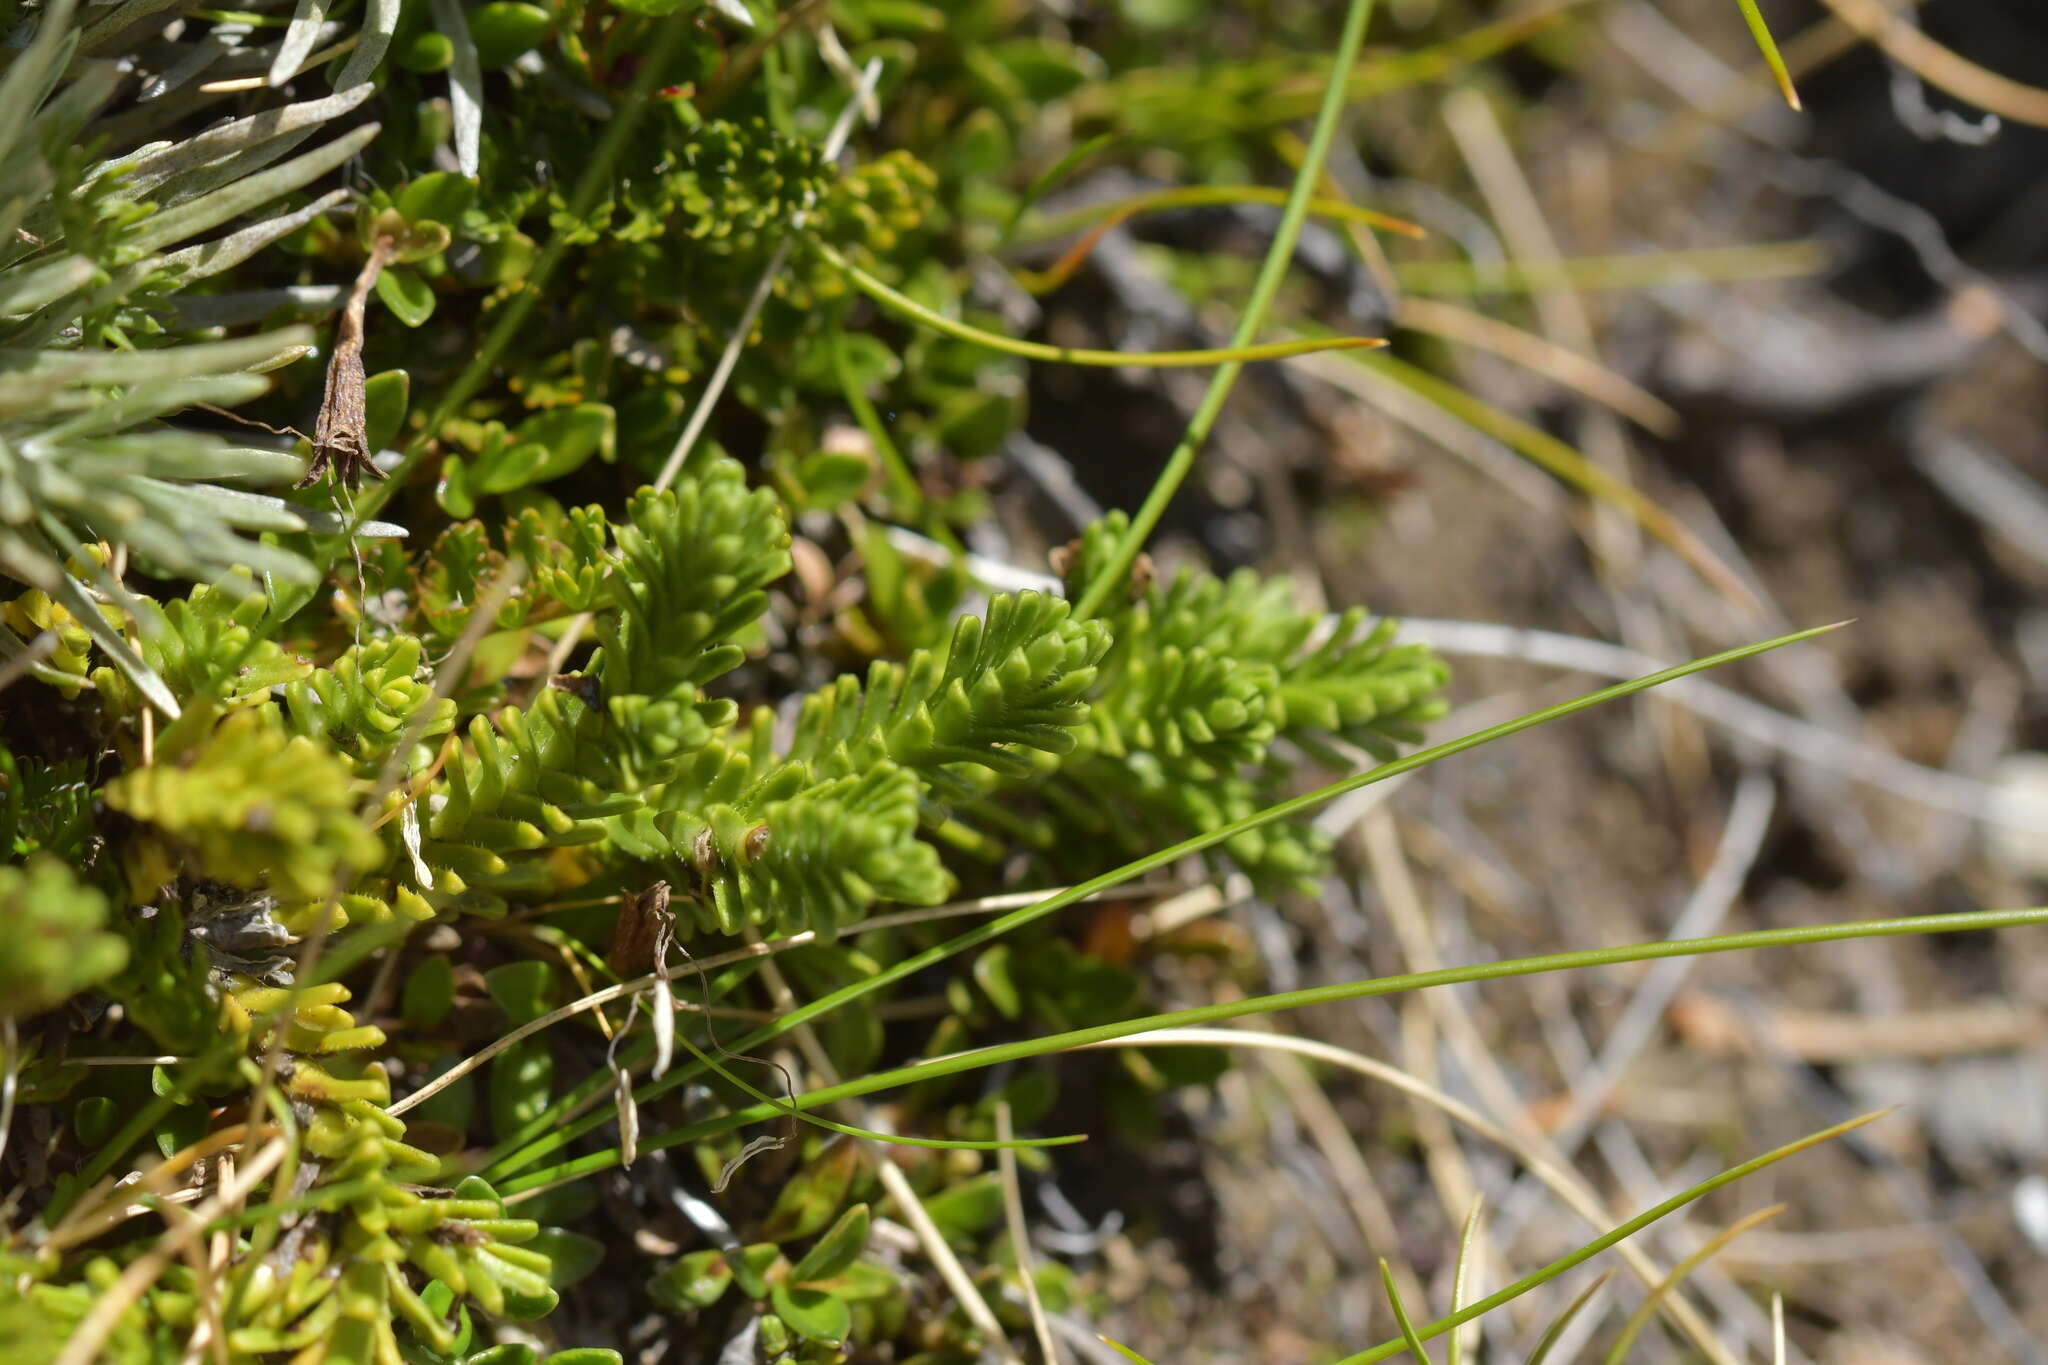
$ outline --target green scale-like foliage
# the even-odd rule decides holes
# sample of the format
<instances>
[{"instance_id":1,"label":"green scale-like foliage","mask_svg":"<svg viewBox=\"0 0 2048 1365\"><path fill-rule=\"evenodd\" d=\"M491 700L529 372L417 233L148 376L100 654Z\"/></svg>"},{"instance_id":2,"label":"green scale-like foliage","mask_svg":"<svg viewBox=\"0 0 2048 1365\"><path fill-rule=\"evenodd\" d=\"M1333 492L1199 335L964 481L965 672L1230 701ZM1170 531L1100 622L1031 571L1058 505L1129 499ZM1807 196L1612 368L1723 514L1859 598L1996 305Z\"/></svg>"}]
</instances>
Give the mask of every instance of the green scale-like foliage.
<instances>
[{"instance_id":1,"label":"green scale-like foliage","mask_svg":"<svg viewBox=\"0 0 2048 1365\"><path fill-rule=\"evenodd\" d=\"M598 631L605 648L598 670L621 744L642 761L658 761L702 746L713 730L730 723L735 709L730 702L702 700L699 689L742 663L746 651L732 639L766 610L765 586L789 571L788 532L772 492L747 490L743 471L732 461L719 460L704 475L661 494L645 489L631 501L628 521L615 529L617 570L607 582L611 610L600 617Z\"/></svg>"},{"instance_id":2,"label":"green scale-like foliage","mask_svg":"<svg viewBox=\"0 0 2048 1365\"><path fill-rule=\"evenodd\" d=\"M0 924L6 925L7 947L0 955L0 1017L28 1016L53 1007L82 990L96 986L122 969L128 959L127 945L119 936L106 930L107 908L105 897L95 888L80 882L67 866L53 857L39 856L24 866L0 866Z\"/></svg>"},{"instance_id":3,"label":"green scale-like foliage","mask_svg":"<svg viewBox=\"0 0 2048 1365\"><path fill-rule=\"evenodd\" d=\"M284 684L284 693L292 728L302 736L325 740L346 757L360 778L373 779L381 774L393 750L410 736L415 744L436 740L454 727L457 706L450 698L436 698L423 673L423 647L416 637L404 636L366 642L347 651L329 668L313 670Z\"/></svg>"},{"instance_id":4,"label":"green scale-like foliage","mask_svg":"<svg viewBox=\"0 0 2048 1365\"><path fill-rule=\"evenodd\" d=\"M1039 593L994 597L984 619L963 617L945 651L918 650L904 666L881 661L872 665L864 686L848 675L802 702L788 756L814 764L821 772L858 772L885 758L911 768L941 790L967 795L975 768L1018 779L1032 771L1031 753L1066 754L1076 746L1073 730L1088 717L1087 696L1110 638L1102 624L1073 621L1066 602Z\"/></svg>"},{"instance_id":5,"label":"green scale-like foliage","mask_svg":"<svg viewBox=\"0 0 2048 1365\"><path fill-rule=\"evenodd\" d=\"M235 573L214 584L197 586L188 596L161 603L143 597L132 605L143 659L183 706L197 700L235 708L266 701L271 688L303 680L314 672L311 662L291 654L264 636L266 601L246 573ZM102 665L91 674L107 708L118 714L137 715L146 702L124 671Z\"/></svg>"},{"instance_id":6,"label":"green scale-like foliage","mask_svg":"<svg viewBox=\"0 0 2048 1365\"><path fill-rule=\"evenodd\" d=\"M1022 777L1031 770L1031 756L1063 754L1075 745L1070 730L1086 717L1084 697L1108 638L1101 627L1071 621L1066 603L1036 593L994 598L984 620L964 617L945 651L918 651L903 665L877 662L863 687L850 676L804 700L788 751L775 754L772 713L757 710L738 747L714 742L679 775L649 796L649 810L619 823L614 840L639 856L679 860L703 926L733 933L748 922L831 934L883 900L933 904L952 886L933 847L918 838L921 817L937 818L932 794L965 795L1000 777Z\"/></svg>"},{"instance_id":7,"label":"green scale-like foliage","mask_svg":"<svg viewBox=\"0 0 2048 1365\"><path fill-rule=\"evenodd\" d=\"M234 885L269 888L292 900L318 900L334 893L350 874L365 872L382 860L382 846L357 817L359 795L354 775L330 749L303 736L288 734L274 712L242 709L186 750L171 742L163 761L130 770L106 787L108 806L160 831L164 842L138 841L131 885L146 889L174 879L181 869ZM181 726L204 714L194 708Z\"/></svg>"},{"instance_id":8,"label":"green scale-like foliage","mask_svg":"<svg viewBox=\"0 0 2048 1365\"><path fill-rule=\"evenodd\" d=\"M1425 647L1395 644L1396 624L1355 608L1327 617L1297 609L1284 582L1241 571L1223 579L1188 569L1163 586L1134 578L1110 593L1104 615L1114 638L1078 749L1042 791L1055 819L1031 830L1048 850L1058 849L1062 824L1139 849L1245 818L1284 795L1291 765L1275 746L1284 744L1338 766L1351 765L1340 744L1384 760L1440 712L1445 668ZM1268 879L1299 882L1321 870L1325 849L1313 831L1283 824L1241 834L1224 846L1240 867ZM1090 529L1071 553L1067 571L1069 591L1078 596L1101 572L1128 525L1122 514L1113 514Z\"/></svg>"},{"instance_id":9,"label":"green scale-like foliage","mask_svg":"<svg viewBox=\"0 0 2048 1365\"><path fill-rule=\"evenodd\" d=\"M613 842L626 852L666 865L686 891L700 929L736 934L752 923L784 933L809 928L829 935L882 899L924 904L942 899L952 883L931 847L917 839L920 786L910 772L886 760L859 774L820 779L802 762L757 763L748 755L715 742L701 750L676 778L650 794L648 810L614 823Z\"/></svg>"}]
</instances>

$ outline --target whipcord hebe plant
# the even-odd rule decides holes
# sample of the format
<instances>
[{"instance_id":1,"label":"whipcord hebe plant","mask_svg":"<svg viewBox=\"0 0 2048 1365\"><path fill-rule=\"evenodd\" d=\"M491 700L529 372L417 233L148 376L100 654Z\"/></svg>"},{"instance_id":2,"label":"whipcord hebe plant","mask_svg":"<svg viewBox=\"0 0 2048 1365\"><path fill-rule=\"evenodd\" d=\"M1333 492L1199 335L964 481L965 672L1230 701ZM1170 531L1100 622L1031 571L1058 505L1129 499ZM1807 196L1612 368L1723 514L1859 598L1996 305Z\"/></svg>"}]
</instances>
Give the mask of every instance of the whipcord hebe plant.
<instances>
[{"instance_id":1,"label":"whipcord hebe plant","mask_svg":"<svg viewBox=\"0 0 2048 1365\"><path fill-rule=\"evenodd\" d=\"M965 1155L1011 1143L943 1078L1145 1032L1405 989L1693 952L2037 922L2037 910L1851 925L1553 956L1146 1015L1139 979L1053 928L1056 911L1194 856L1226 862L1268 892L1313 884L1328 851L1295 816L1336 795L1802 634L1701 660L1401 758L1441 709L1442 665L1360 609L1321 619L1256 575L1154 574L1139 554L1246 362L1365 341L1258 343L1335 135L1371 5L1350 4L1301 171L1230 347L1139 355L1008 341L962 313L974 300L936 260L947 219L1029 207L1003 180L1013 127L1088 75L1079 49L1003 37L999 5L835 7L860 56L899 60L921 33L935 86L979 90L989 107L925 159L901 148L839 173L816 151L814 109L847 98L829 43L776 27L748 36L740 6L456 4L170 12L140 1L86 17L63 3L13 15L0 127L0 568L18 585L0 611L4 703L0 1137L11 1185L0 1281L0 1356L10 1361L522 1362L589 1324L553 1309L623 1238L594 1239L598 1172L630 1166L601 1196L652 1223L703 1176L725 1203L696 1221L708 1249L658 1253L630 1290L671 1316L680 1350L819 1360L888 1341L939 1353L988 1346L870 1243L873 1176L853 1143L798 1144L740 1167L742 1129L899 1088L892 1140ZM1216 379L1143 510L1092 525L1061 557L1067 591L976 598L961 570L930 574L893 556L876 511L953 536L973 501L923 485L877 414L876 390L920 449L989 450L1020 416L994 350L1062 364L1217 364ZM754 472L705 441L672 482L624 494L676 449L684 391L739 318L751 321L734 397L773 433ZM874 913L1016 880L1074 884L946 940ZM933 1158L911 1169L936 1229L970 1246L1000 1213L991 1175ZM956 989L916 1063L876 1010L885 992L948 964L968 964L982 1000ZM282 434L317 409L370 452L400 449L385 482L263 494L344 453ZM782 958L803 1002L752 1028L710 1021L744 1009L764 934L804 939ZM786 1095L746 1056L791 1035L815 1042L848 1080ZM1742 1165L1415 1336L1438 1335L1791 1147ZM557 1003L643 972L655 1028ZM815 429L841 403L864 428L888 481ZM1020 1071L1000 1097L1028 1126L1047 1114L1049 1073ZM1299 772L1364 750L1384 765L1293 796ZM397 334L440 317L412 365L363 375ZM592 647L561 674L534 665L589 622ZM616 1341L552 1352L557 1365L615 1359ZM477 1076L420 1088L473 1053L491 1054ZM892 347L858 299L913 327ZM820 542L859 556L859 575L836 575ZM744 303L756 275L774 285L768 309ZM581 1024L491 1038L557 1016ZM1073 1293L1056 1265L1035 1287Z\"/></svg>"}]
</instances>

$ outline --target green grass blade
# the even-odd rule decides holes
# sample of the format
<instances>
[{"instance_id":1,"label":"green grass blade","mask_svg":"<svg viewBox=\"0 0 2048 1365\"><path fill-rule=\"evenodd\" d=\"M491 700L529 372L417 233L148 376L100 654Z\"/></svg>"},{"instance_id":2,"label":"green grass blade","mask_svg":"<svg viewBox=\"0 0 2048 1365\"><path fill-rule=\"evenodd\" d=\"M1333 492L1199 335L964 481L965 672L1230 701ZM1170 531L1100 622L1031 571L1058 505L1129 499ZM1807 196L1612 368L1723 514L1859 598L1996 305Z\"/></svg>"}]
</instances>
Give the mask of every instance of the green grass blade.
<instances>
[{"instance_id":1,"label":"green grass blade","mask_svg":"<svg viewBox=\"0 0 2048 1365\"><path fill-rule=\"evenodd\" d=\"M1549 1326L1528 1358L1526 1365L1543 1365L1549 1354L1570 1324L1587 1305L1612 1276L1612 1271L1607 1271L1595 1278Z\"/></svg>"},{"instance_id":2,"label":"green grass blade","mask_svg":"<svg viewBox=\"0 0 2048 1365\"><path fill-rule=\"evenodd\" d=\"M1683 1191L1490 1296L1417 1330L1424 1340L1438 1336L1494 1310L1549 1281L1665 1217L1716 1190L1817 1145L1835 1139L1882 1116L1884 1110L1845 1121L1736 1165ZM1371 1365L1408 1349L1404 1341L1396 1339L1344 1358L1334 1365Z\"/></svg>"},{"instance_id":3,"label":"green grass blade","mask_svg":"<svg viewBox=\"0 0 2048 1365\"><path fill-rule=\"evenodd\" d=\"M1032 206L1068 177L1085 161L1101 150L1120 140L1117 134L1103 133L1071 147L1059 159L1033 180L1020 197L998 240L998 248L1009 244Z\"/></svg>"},{"instance_id":4,"label":"green grass blade","mask_svg":"<svg viewBox=\"0 0 2048 1365\"><path fill-rule=\"evenodd\" d=\"M942 1150L967 1150L988 1151L1065 1146L1087 1141L1086 1135L1076 1134L1045 1138L1013 1138L1006 1140L935 1139L912 1137L865 1129L806 1112L787 1101L768 1094L742 1079L687 1038L679 1034L675 1039L703 1065L743 1093L763 1104L776 1108L783 1116L831 1131L884 1144Z\"/></svg>"},{"instance_id":5,"label":"green grass blade","mask_svg":"<svg viewBox=\"0 0 2048 1365\"><path fill-rule=\"evenodd\" d=\"M1736 0L1751 34L1787 104L1796 112L1803 107L1783 58L1755 0Z\"/></svg>"},{"instance_id":6,"label":"green grass blade","mask_svg":"<svg viewBox=\"0 0 2048 1365\"><path fill-rule=\"evenodd\" d=\"M1645 289L1678 282L1711 283L1801 278L1827 268L1833 256L1826 245L1810 238L1781 242L1530 261L1476 263L1465 260L1408 260L1394 265L1395 280L1408 292L1443 297L1526 293L1554 289L1594 292Z\"/></svg>"},{"instance_id":7,"label":"green grass blade","mask_svg":"<svg viewBox=\"0 0 2048 1365\"><path fill-rule=\"evenodd\" d=\"M897 501L899 515L935 529L948 538L951 530L928 513L926 500L917 480L850 365L843 330L835 330L831 342L835 376L840 386L843 398L857 423L868 436L881 462L892 495ZM964 550L955 540L949 547L961 554Z\"/></svg>"},{"instance_id":8,"label":"green grass blade","mask_svg":"<svg viewBox=\"0 0 2048 1365\"><path fill-rule=\"evenodd\" d=\"M1372 10L1372 0L1350 0L1305 157L1298 169L1278 229L1268 250L1233 338L1233 346L1245 346L1263 326L1280 283L1288 270L1347 100L1348 78L1357 61ZM1181 439L1112 556L1075 607L1076 619L1091 618L1125 576L1194 462L1241 371L1241 364L1232 363L1219 367Z\"/></svg>"},{"instance_id":9,"label":"green grass blade","mask_svg":"<svg viewBox=\"0 0 2048 1365\"><path fill-rule=\"evenodd\" d=\"M1039 361L1101 367L1139 366L1153 368L1228 367L1328 350L1348 350L1386 345L1384 339L1355 337L1292 340L1251 345L1240 328L1240 338L1227 348L1155 352L1134 352L1062 347L1008 337L939 314L898 291L846 259L841 253L819 241L811 245L820 257L842 273L855 288L889 310L941 333L1003 353Z\"/></svg>"},{"instance_id":10,"label":"green grass blade","mask_svg":"<svg viewBox=\"0 0 2048 1365\"><path fill-rule=\"evenodd\" d=\"M1084 235L1045 271L1016 270L1013 275L1022 288L1033 294L1047 294L1067 281L1111 230L1142 214L1191 207L1252 204L1285 205L1288 193L1272 187L1219 185L1186 187L1147 192L1080 208L1038 225L1034 240L1055 238L1086 228ZM1405 220L1358 207L1338 198L1312 198L1308 210L1317 217L1419 238L1427 235L1426 230Z\"/></svg>"},{"instance_id":11,"label":"green grass blade","mask_svg":"<svg viewBox=\"0 0 2048 1365\"><path fill-rule=\"evenodd\" d=\"M1629 1317L1604 1358L1604 1365L1622 1365L1630 1351L1655 1314L1663 1300L1671 1294L1700 1266L1717 1254L1742 1233L1785 1212L1788 1206L1780 1203L1748 1215L1718 1233L1672 1269Z\"/></svg>"},{"instance_id":12,"label":"green grass blade","mask_svg":"<svg viewBox=\"0 0 2048 1365\"><path fill-rule=\"evenodd\" d=\"M1444 986L1681 957L1878 937L2004 929L2048 923L2048 906L1795 927L1550 954L1314 987L1122 1021L1040 1038L984 1047L924 1061L806 1092L774 1105L757 1105L640 1140L640 1150L648 1151L695 1141L782 1115L788 1107L815 1108L883 1090L1150 1032ZM508 1193L608 1168L618 1162L616 1151L595 1153L500 1185ZM658 1085L665 1089L676 1080L673 1073Z\"/></svg>"},{"instance_id":13,"label":"green grass blade","mask_svg":"<svg viewBox=\"0 0 2048 1365\"><path fill-rule=\"evenodd\" d=\"M808 1004L751 1033L731 1050L750 1051L800 1024L807 1023L851 1001L1096 894L1270 822L1294 816L1351 791L1410 772L1484 744L1681 677L1812 638L1836 627L1822 626L1716 654L1618 684L1416 752L1363 773L1353 775L1130 862L1107 873L977 927ZM563 1124L563 1113L603 1090L605 1079L593 1078L486 1154L487 1169L499 1175L515 1171L607 1121L603 1114ZM644 1103L702 1073L701 1068L685 1066L635 1092Z\"/></svg>"},{"instance_id":14,"label":"green grass blade","mask_svg":"<svg viewBox=\"0 0 2048 1365\"><path fill-rule=\"evenodd\" d=\"M1465 1304L1472 1254L1476 1241L1484 1199L1479 1197L1474 1202L1461 1231L1459 1250L1454 1270L1450 1307L1455 1312ZM1446 1365L1462 1365L1463 1354L1461 1336L1454 1332L1449 1336L1446 1360Z\"/></svg>"},{"instance_id":15,"label":"green grass blade","mask_svg":"<svg viewBox=\"0 0 2048 1365\"><path fill-rule=\"evenodd\" d=\"M1150 1361L1136 1351L1120 1342L1098 1333L1098 1339L1114 1351L1135 1365L1153 1365Z\"/></svg>"},{"instance_id":16,"label":"green grass blade","mask_svg":"<svg viewBox=\"0 0 2048 1365\"><path fill-rule=\"evenodd\" d=\"M1432 1365L1422 1340L1417 1334L1400 1296L1389 1264L1384 1256L1379 1261L1379 1270L1383 1285L1400 1331L1403 1345L1420 1365Z\"/></svg>"}]
</instances>

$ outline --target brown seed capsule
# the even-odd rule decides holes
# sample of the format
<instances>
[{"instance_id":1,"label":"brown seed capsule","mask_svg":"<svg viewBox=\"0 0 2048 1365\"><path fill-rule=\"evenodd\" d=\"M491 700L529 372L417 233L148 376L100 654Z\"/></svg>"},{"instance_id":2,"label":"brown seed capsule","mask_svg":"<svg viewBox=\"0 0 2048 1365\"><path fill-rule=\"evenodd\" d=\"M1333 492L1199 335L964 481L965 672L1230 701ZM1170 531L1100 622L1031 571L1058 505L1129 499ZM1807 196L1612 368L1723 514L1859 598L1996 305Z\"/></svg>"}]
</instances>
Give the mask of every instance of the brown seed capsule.
<instances>
[{"instance_id":1,"label":"brown seed capsule","mask_svg":"<svg viewBox=\"0 0 2048 1365\"><path fill-rule=\"evenodd\" d=\"M770 830L768 825L762 824L750 828L742 839L740 852L743 861L749 864L758 862L768 851L770 840Z\"/></svg>"},{"instance_id":2,"label":"brown seed capsule","mask_svg":"<svg viewBox=\"0 0 2048 1365\"><path fill-rule=\"evenodd\" d=\"M653 968L657 945L663 933L672 923L669 883L659 880L639 893L624 893L606 965L622 979L638 976Z\"/></svg>"},{"instance_id":3,"label":"brown seed capsule","mask_svg":"<svg viewBox=\"0 0 2048 1365\"><path fill-rule=\"evenodd\" d=\"M382 481L388 476L375 464L367 433L365 372L362 356L365 307L368 296L383 268L397 253L397 242L385 236L375 243L352 288L336 326L323 399L313 435L311 460L297 488L309 487L331 468L339 485L352 490L367 476Z\"/></svg>"}]
</instances>

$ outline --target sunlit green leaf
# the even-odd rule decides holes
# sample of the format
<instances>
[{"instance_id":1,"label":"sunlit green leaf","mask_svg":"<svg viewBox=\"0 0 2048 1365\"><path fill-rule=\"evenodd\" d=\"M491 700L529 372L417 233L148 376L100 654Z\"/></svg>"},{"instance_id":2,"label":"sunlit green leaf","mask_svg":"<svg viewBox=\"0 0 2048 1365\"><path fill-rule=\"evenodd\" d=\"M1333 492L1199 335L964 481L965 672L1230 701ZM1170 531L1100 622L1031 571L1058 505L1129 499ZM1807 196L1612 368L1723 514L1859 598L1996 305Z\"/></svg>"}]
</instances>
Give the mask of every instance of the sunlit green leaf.
<instances>
[{"instance_id":1,"label":"sunlit green leaf","mask_svg":"<svg viewBox=\"0 0 2048 1365\"><path fill-rule=\"evenodd\" d=\"M419 327L432 317L436 303L434 292L424 279L412 271L396 268L387 268L379 273L375 286L377 296L397 319L407 327Z\"/></svg>"},{"instance_id":2,"label":"sunlit green leaf","mask_svg":"<svg viewBox=\"0 0 2048 1365\"><path fill-rule=\"evenodd\" d=\"M830 1293L821 1290L780 1283L771 1291L770 1302L776 1314L794 1331L811 1340L832 1344L843 1342L851 1328L851 1311L845 1303Z\"/></svg>"},{"instance_id":3,"label":"sunlit green leaf","mask_svg":"<svg viewBox=\"0 0 2048 1365\"><path fill-rule=\"evenodd\" d=\"M804 1284L831 1279L856 1260L866 1245L870 1226L870 1214L867 1204L857 1203L847 1209L796 1264L790 1273L791 1283Z\"/></svg>"}]
</instances>

